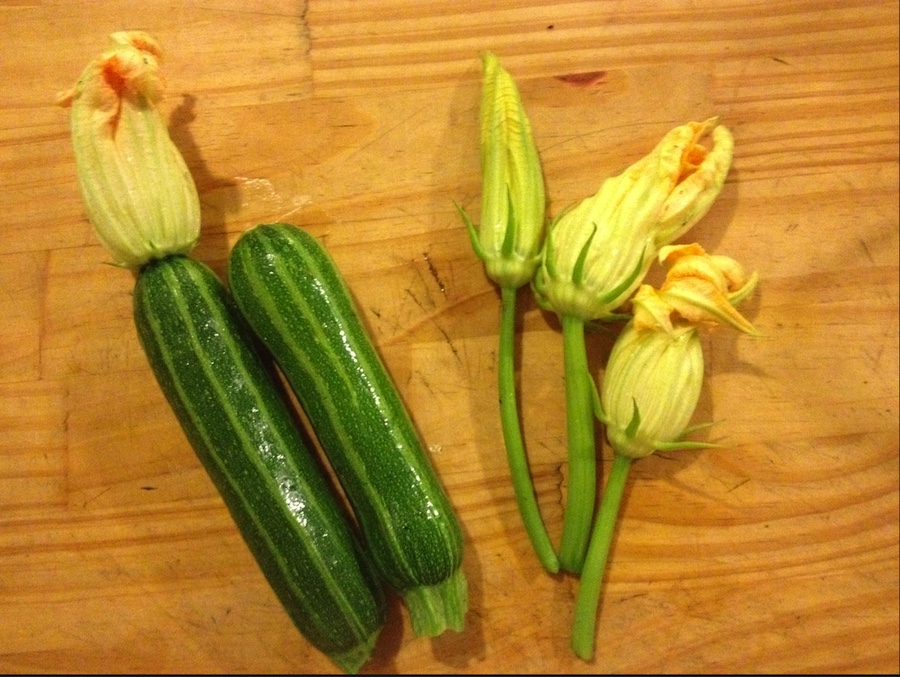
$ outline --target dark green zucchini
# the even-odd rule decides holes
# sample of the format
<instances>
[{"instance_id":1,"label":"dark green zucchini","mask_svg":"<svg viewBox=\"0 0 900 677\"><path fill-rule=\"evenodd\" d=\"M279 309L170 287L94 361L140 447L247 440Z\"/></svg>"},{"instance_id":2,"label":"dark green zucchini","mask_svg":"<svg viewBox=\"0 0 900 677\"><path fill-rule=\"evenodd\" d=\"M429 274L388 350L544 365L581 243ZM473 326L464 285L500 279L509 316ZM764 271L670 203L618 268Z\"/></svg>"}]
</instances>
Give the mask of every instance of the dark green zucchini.
<instances>
[{"instance_id":1,"label":"dark green zucchini","mask_svg":"<svg viewBox=\"0 0 900 677\"><path fill-rule=\"evenodd\" d=\"M222 496L253 555L293 622L307 639L347 672L355 672L370 656L385 617L384 596L345 515L307 447L272 376L256 348L251 334L219 279L203 264L185 256L173 255L147 264L138 275L134 296L134 315L140 339L158 382L201 461Z\"/></svg>"},{"instance_id":2,"label":"dark green zucchini","mask_svg":"<svg viewBox=\"0 0 900 677\"><path fill-rule=\"evenodd\" d=\"M352 506L369 552L385 582L405 598L416 635L434 636L449 628L461 631L467 607L467 584L461 567L463 542L460 525L398 392L363 325L344 280L326 249L307 232L287 224L260 225L244 233L233 248L228 263L228 284L240 310L273 355L295 393Z\"/></svg>"}]
</instances>

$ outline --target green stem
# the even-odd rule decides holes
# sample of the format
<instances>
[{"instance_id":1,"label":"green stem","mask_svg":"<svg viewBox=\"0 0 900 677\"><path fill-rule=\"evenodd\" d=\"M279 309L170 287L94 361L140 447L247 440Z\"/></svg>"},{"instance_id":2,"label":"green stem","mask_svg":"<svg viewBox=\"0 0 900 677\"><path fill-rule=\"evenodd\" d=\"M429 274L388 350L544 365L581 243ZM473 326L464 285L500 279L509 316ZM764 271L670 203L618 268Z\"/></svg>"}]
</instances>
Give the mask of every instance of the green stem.
<instances>
[{"instance_id":1,"label":"green stem","mask_svg":"<svg viewBox=\"0 0 900 677\"><path fill-rule=\"evenodd\" d=\"M498 359L500 414L508 461L511 473L514 491L527 534L542 565L549 573L556 573L559 569L559 562L542 519L532 483L519 421L515 381L514 349L516 300L517 288L503 287Z\"/></svg>"},{"instance_id":2,"label":"green stem","mask_svg":"<svg viewBox=\"0 0 900 677\"><path fill-rule=\"evenodd\" d=\"M613 464L608 478L596 524L593 531L576 598L571 645L576 655L587 662L593 658L594 652L599 599L606 566L622 498L632 459L615 453Z\"/></svg>"},{"instance_id":3,"label":"green stem","mask_svg":"<svg viewBox=\"0 0 900 677\"><path fill-rule=\"evenodd\" d=\"M589 539L596 495L596 467L593 398L593 383L588 366L584 334L584 322L579 317L564 315L562 321L565 379L568 458L568 490L559 555L560 566L569 572L580 573Z\"/></svg>"}]
</instances>

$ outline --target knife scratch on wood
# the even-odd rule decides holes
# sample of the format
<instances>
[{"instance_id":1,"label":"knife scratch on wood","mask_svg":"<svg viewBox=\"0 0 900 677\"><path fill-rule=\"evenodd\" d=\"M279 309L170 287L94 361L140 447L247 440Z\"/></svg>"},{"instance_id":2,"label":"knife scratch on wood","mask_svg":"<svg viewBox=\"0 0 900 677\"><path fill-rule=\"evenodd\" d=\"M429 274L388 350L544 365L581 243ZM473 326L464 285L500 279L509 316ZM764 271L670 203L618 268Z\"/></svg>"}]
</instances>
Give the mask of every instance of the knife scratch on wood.
<instances>
[{"instance_id":1,"label":"knife scratch on wood","mask_svg":"<svg viewBox=\"0 0 900 677\"><path fill-rule=\"evenodd\" d=\"M427 251L423 253L423 257L428 267L429 272L441 291L446 297L446 288L435 266L431 260Z\"/></svg>"}]
</instances>

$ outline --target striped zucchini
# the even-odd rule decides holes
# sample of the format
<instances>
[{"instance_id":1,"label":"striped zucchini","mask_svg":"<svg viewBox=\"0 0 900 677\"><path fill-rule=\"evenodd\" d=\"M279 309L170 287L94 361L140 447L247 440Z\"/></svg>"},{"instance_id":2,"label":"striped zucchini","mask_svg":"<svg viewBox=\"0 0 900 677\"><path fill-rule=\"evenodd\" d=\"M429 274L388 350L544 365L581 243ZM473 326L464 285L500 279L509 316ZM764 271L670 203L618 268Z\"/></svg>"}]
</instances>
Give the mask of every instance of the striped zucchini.
<instances>
[{"instance_id":1,"label":"striped zucchini","mask_svg":"<svg viewBox=\"0 0 900 677\"><path fill-rule=\"evenodd\" d=\"M138 275L134 296L134 315L141 343L162 389L197 454L223 498L253 555L290 617L304 636L345 671L354 673L369 658L385 617L384 595L368 562L364 559L350 523L305 444L270 370L255 347L255 341L221 282L206 265L182 255L172 255L145 265Z\"/></svg>"},{"instance_id":2,"label":"striped zucchini","mask_svg":"<svg viewBox=\"0 0 900 677\"><path fill-rule=\"evenodd\" d=\"M230 290L245 318L272 353L296 395L354 510L369 552L386 583L404 597L416 636L436 636L448 628L462 630L467 606L467 583L461 567L463 543L461 528L397 390L362 323L345 282L328 252L315 238L299 228L285 224L267 224L246 231L232 249L227 268Z\"/></svg>"}]
</instances>

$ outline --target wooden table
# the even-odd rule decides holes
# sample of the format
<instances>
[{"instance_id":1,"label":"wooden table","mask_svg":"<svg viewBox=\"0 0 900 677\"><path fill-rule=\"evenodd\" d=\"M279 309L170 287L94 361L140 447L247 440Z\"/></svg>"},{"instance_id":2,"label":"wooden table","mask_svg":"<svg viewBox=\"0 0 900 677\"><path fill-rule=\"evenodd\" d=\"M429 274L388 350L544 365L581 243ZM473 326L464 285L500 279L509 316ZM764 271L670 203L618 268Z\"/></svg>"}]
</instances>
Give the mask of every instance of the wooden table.
<instances>
[{"instance_id":1,"label":"wooden table","mask_svg":"<svg viewBox=\"0 0 900 677\"><path fill-rule=\"evenodd\" d=\"M80 206L66 113L52 103L117 29L142 28L157 36L167 53L164 111L201 192L204 233L195 254L221 273L228 248L251 224L290 221L324 239L346 276L464 524L471 605L466 631L430 640L413 638L405 610L395 601L368 671L412 673L709 672L897 672L898 656L898 2L865 1L568 2L443 0L208 0L204 2L10 2L0 3L0 197L0 669L9 672L330 672L336 669L297 633L268 587L168 408L140 350L131 318L132 275L109 265ZM572 657L568 639L577 578L544 574L530 548L515 506L500 434L495 387L499 295L474 256L453 200L477 213L480 196L477 126L481 50L494 50L519 83L543 159L552 214L594 192L602 180L642 156L674 125L719 114L737 139L734 164L720 199L688 237L761 273L760 291L743 309L768 339L754 340L723 329L703 338L709 376L696 418L720 421L710 434L722 449L658 455L636 463L631 474L598 624L598 657L588 665ZM519 334L522 417L540 503L554 540L560 537L566 466L560 325L523 291ZM598 369L610 340L599 334L588 341ZM603 447L602 476L611 456Z\"/></svg>"}]
</instances>

